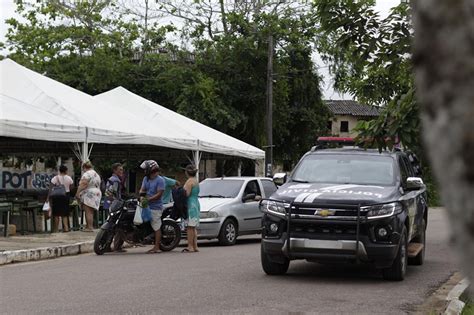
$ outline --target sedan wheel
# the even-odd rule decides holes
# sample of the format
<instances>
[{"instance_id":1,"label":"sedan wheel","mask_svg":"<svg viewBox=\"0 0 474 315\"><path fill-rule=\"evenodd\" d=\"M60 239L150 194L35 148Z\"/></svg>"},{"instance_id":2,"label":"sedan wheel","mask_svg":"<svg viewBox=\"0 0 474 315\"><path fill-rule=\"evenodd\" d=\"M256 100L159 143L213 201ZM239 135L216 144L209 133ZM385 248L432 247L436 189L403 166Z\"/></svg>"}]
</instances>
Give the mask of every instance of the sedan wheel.
<instances>
[{"instance_id":1,"label":"sedan wheel","mask_svg":"<svg viewBox=\"0 0 474 315\"><path fill-rule=\"evenodd\" d=\"M235 221L231 219L227 219L222 226L219 235L219 242L220 244L225 246L234 245L236 242L238 232L237 227Z\"/></svg>"}]
</instances>

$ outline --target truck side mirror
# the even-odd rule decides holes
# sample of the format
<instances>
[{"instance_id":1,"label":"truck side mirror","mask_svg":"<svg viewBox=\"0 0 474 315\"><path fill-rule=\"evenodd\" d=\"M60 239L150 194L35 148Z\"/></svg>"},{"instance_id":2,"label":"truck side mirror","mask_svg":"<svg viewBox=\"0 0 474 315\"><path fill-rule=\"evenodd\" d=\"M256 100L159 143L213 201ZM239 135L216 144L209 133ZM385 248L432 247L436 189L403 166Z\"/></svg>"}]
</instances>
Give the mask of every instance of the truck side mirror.
<instances>
[{"instance_id":1,"label":"truck side mirror","mask_svg":"<svg viewBox=\"0 0 474 315\"><path fill-rule=\"evenodd\" d=\"M276 173L273 177L273 181L277 186L281 186L282 185L286 182L287 178L287 177L286 173Z\"/></svg>"},{"instance_id":2,"label":"truck side mirror","mask_svg":"<svg viewBox=\"0 0 474 315\"><path fill-rule=\"evenodd\" d=\"M404 188L408 191L413 191L423 189L421 188L425 187L424 183L422 179L418 177L408 177L406 181L406 188Z\"/></svg>"}]
</instances>

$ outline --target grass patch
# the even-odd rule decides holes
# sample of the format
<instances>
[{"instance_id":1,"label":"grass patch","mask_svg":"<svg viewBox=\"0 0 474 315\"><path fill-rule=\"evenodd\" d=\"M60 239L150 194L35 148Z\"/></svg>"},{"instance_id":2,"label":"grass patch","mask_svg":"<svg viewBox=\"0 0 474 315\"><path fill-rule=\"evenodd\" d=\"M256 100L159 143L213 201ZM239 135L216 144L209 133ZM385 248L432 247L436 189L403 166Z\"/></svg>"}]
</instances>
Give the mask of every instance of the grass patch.
<instances>
[{"instance_id":1,"label":"grass patch","mask_svg":"<svg viewBox=\"0 0 474 315\"><path fill-rule=\"evenodd\" d=\"M467 304L465 306L462 311L461 315L474 315L474 300L470 298L469 299L468 292L472 292L472 286L471 286L461 295L460 299Z\"/></svg>"},{"instance_id":2,"label":"grass patch","mask_svg":"<svg viewBox=\"0 0 474 315\"><path fill-rule=\"evenodd\" d=\"M470 302L471 303L467 303L463 309L462 313L460 314L463 315L474 315L474 303Z\"/></svg>"}]
</instances>

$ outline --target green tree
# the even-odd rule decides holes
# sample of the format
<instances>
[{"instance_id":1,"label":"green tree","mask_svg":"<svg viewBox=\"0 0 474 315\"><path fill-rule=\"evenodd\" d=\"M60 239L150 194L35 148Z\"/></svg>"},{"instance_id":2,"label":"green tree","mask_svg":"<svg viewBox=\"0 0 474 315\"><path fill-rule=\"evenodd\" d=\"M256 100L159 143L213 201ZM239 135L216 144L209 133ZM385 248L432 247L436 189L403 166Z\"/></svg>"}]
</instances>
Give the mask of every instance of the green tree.
<instances>
[{"instance_id":1,"label":"green tree","mask_svg":"<svg viewBox=\"0 0 474 315\"><path fill-rule=\"evenodd\" d=\"M6 38L6 46L9 51L8 57L30 68L46 74L55 79L91 94L103 91L123 79L133 55L133 43L138 37L137 27L130 23L122 22L122 16L114 12L114 1L65 1L51 0L39 2L18 1L17 6L17 12L24 18L20 20L12 18L5 21L9 26Z\"/></svg>"},{"instance_id":2,"label":"green tree","mask_svg":"<svg viewBox=\"0 0 474 315\"><path fill-rule=\"evenodd\" d=\"M408 4L402 3L391 9L389 16L383 19L374 10L375 1L371 0L358 1L340 0L319 0L314 2L320 26L319 50L324 58L330 65L330 70L335 78L335 88L340 91L352 94L361 102L372 105L383 106L383 110L379 118L371 121L361 122L358 127L361 138L370 138L380 148L391 147L398 137L406 147L419 152L420 146L420 125L418 113L418 106L414 95L415 91L412 61L412 44L413 33L410 8Z\"/></svg>"},{"instance_id":3,"label":"green tree","mask_svg":"<svg viewBox=\"0 0 474 315\"><path fill-rule=\"evenodd\" d=\"M374 146L380 149L391 149L396 141L401 141L404 147L413 151L422 158L424 176L428 189L431 205L438 205L440 201L436 185L422 147L419 107L415 93L412 53L413 31L410 6L406 3L401 3L393 8L388 16L382 20L374 9L375 1L371 0L358 1L342 0L316 0L314 4L320 26L320 34L318 46L323 58L330 64L330 69L335 78L335 88L340 91L352 94L360 101L367 104L382 106L381 116L373 120L360 122L357 127L359 138L369 146Z\"/></svg>"},{"instance_id":4,"label":"green tree","mask_svg":"<svg viewBox=\"0 0 474 315\"><path fill-rule=\"evenodd\" d=\"M265 134L266 78L268 54L268 36L272 35L275 43L274 74L274 152L276 161L293 163L313 145L316 136L324 132L328 115L327 110L322 103L319 85L320 80L311 57L316 30L314 13L310 6L258 1L229 7L221 6L212 9L207 2L181 1L180 6L173 3L164 11L184 19L186 26L186 34L195 48L197 68L219 84L219 94L225 104L229 104L241 114L241 118L235 129L226 131L243 140L261 147L266 145ZM201 13L196 21L196 11Z\"/></svg>"}]
</instances>

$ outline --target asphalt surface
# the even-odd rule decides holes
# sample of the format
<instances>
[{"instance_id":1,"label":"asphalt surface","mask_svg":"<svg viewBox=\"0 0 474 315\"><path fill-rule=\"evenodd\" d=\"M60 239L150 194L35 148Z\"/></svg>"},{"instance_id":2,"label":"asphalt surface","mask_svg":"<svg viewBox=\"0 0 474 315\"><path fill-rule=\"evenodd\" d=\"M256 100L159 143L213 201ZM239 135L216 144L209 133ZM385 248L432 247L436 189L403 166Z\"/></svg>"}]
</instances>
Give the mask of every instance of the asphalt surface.
<instances>
[{"instance_id":1,"label":"asphalt surface","mask_svg":"<svg viewBox=\"0 0 474 315\"><path fill-rule=\"evenodd\" d=\"M0 314L47 314L61 313L76 314L111 313L120 314L181 313L220 314L267 313L374 314L403 314L411 311L425 300L428 295L459 268L448 246L448 229L443 210L433 209L429 215L426 260L424 266L409 266L406 279L402 282L388 282L383 280L380 273L370 266L362 265L323 265L301 261L292 261L287 275L275 277L264 275L260 263L260 242L258 236L241 239L236 246L222 247L213 242L200 242L200 253L181 253L182 246L169 253L151 254L144 253L149 247L129 249L127 253L114 253L101 256L90 254L45 261L4 266L0 268Z\"/></svg>"}]
</instances>

